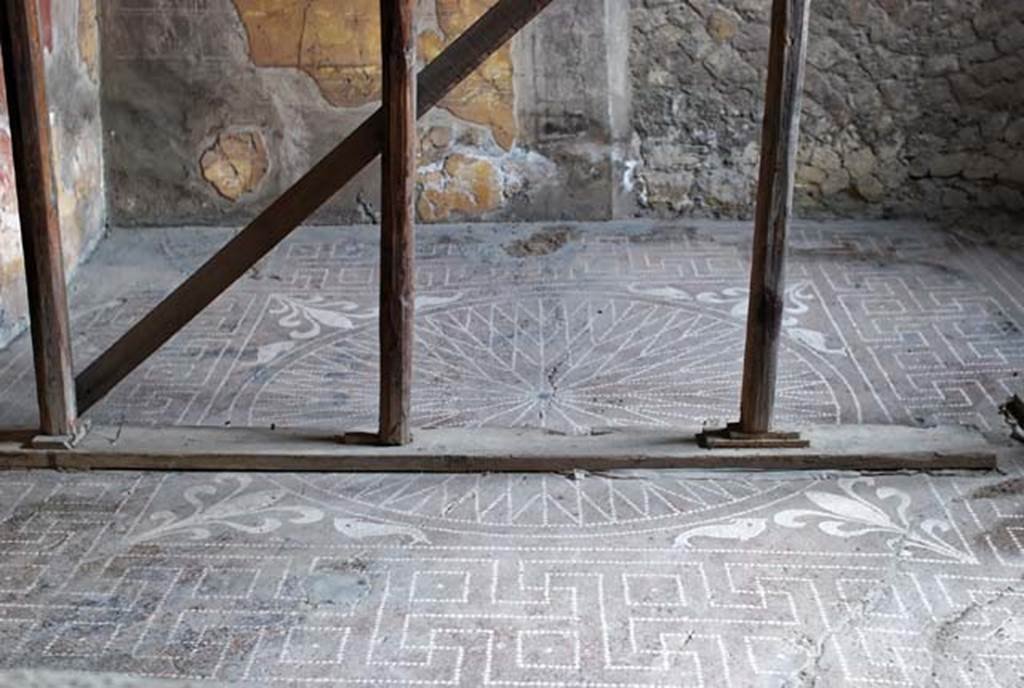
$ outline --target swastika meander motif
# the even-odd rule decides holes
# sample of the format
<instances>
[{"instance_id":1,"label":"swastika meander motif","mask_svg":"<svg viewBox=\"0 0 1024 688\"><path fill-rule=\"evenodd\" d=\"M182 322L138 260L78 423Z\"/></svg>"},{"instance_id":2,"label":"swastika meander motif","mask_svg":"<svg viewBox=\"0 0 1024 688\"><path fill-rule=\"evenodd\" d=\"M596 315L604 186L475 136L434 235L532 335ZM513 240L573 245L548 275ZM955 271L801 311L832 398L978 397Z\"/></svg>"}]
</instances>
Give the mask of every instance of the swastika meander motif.
<instances>
[{"instance_id":1,"label":"swastika meander motif","mask_svg":"<svg viewBox=\"0 0 1024 688\"><path fill-rule=\"evenodd\" d=\"M1022 477L1015 466L1010 477L893 476L838 479L636 472L611 477L190 474L105 474L13 473L5 475L0 523L0 668L89 669L155 677L248 682L256 685L669 686L837 685L1016 686L1024 671L1024 639L1019 631L1024 554L1019 538Z\"/></svg>"}]
</instances>

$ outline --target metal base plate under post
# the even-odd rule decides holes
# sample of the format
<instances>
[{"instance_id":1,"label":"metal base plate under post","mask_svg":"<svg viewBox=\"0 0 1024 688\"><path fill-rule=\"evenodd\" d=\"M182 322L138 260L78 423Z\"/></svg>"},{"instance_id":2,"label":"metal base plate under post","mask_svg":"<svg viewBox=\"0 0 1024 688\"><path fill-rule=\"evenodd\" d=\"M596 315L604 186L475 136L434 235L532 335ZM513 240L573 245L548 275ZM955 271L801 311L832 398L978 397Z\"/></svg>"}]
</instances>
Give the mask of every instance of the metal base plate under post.
<instances>
[{"instance_id":1,"label":"metal base plate under post","mask_svg":"<svg viewBox=\"0 0 1024 688\"><path fill-rule=\"evenodd\" d=\"M801 437L800 433L794 432L770 432L758 434L743 433L738 423L730 423L725 429L715 430L705 430L697 435L697 442L702 448L709 449L798 449L811 447L810 441Z\"/></svg>"}]
</instances>

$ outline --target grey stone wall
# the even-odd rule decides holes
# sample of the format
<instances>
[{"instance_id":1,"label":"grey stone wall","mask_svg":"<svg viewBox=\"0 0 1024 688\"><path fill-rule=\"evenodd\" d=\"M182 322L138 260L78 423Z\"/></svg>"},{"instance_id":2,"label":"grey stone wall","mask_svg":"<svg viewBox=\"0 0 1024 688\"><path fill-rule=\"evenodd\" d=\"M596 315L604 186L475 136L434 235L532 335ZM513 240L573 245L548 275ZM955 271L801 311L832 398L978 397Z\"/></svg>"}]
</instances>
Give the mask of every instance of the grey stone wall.
<instances>
[{"instance_id":1,"label":"grey stone wall","mask_svg":"<svg viewBox=\"0 0 1024 688\"><path fill-rule=\"evenodd\" d=\"M1024 3L1013 0L820 0L814 2L797 201L803 213L934 216L961 209L1024 211ZM770 0L634 0L632 6L633 119L641 162L636 172L639 201L644 210L665 216L682 214L750 216L757 159Z\"/></svg>"}]
</instances>

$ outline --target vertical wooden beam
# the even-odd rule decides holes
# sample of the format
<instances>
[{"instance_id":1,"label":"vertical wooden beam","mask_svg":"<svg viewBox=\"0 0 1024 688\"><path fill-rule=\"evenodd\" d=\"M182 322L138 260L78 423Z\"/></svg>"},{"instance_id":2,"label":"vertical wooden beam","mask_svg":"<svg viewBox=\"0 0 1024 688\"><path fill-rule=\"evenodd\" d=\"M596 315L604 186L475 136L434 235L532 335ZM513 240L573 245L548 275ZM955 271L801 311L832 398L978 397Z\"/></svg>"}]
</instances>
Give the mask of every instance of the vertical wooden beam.
<instances>
[{"instance_id":1,"label":"vertical wooden beam","mask_svg":"<svg viewBox=\"0 0 1024 688\"><path fill-rule=\"evenodd\" d=\"M24 252L41 430L44 435L71 438L77 433L77 418L63 261L45 82L43 46L36 0L0 0L0 42L2 49L4 79L7 95L20 222Z\"/></svg>"},{"instance_id":2,"label":"vertical wooden beam","mask_svg":"<svg viewBox=\"0 0 1024 688\"><path fill-rule=\"evenodd\" d=\"M749 435L760 435L770 432L775 401L778 357L784 306L786 235L792 207L808 34L810 0L773 0L770 51L766 100L762 138L760 176L758 189L741 407L740 432Z\"/></svg>"},{"instance_id":3,"label":"vertical wooden beam","mask_svg":"<svg viewBox=\"0 0 1024 688\"><path fill-rule=\"evenodd\" d=\"M415 275L414 270L414 206L417 153L416 40L414 14L416 0L380 0L382 39L384 129L381 195L382 210L381 231L380 332L380 400L379 441L386 445L403 445L411 440L410 411L414 330Z\"/></svg>"}]
</instances>

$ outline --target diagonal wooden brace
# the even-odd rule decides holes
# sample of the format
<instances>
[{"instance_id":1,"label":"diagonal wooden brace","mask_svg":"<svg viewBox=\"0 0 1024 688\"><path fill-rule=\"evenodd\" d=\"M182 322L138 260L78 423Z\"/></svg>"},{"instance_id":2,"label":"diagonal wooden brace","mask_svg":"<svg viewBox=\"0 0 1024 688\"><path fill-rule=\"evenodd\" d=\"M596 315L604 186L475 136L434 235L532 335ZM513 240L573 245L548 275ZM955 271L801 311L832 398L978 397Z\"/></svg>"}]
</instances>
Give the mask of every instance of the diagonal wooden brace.
<instances>
[{"instance_id":1,"label":"diagonal wooden brace","mask_svg":"<svg viewBox=\"0 0 1024 688\"><path fill-rule=\"evenodd\" d=\"M75 381L79 409L84 412L97 402L277 245L381 153L384 124L383 110L379 109L143 318L77 376ZM421 72L418 78L417 116L421 117L554 0L500 0Z\"/></svg>"}]
</instances>

